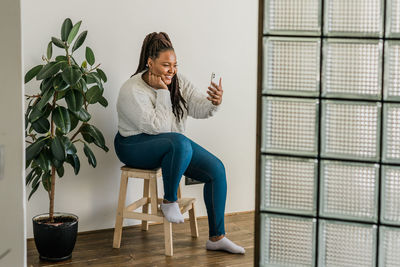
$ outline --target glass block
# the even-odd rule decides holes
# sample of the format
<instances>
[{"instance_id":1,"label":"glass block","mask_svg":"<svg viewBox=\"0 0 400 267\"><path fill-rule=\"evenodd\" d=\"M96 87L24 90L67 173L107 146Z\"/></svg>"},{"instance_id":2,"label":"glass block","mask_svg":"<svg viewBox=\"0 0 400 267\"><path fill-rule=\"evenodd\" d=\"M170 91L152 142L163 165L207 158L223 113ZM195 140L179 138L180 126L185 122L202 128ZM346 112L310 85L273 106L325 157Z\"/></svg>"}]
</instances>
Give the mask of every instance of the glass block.
<instances>
[{"instance_id":1,"label":"glass block","mask_svg":"<svg viewBox=\"0 0 400 267\"><path fill-rule=\"evenodd\" d=\"M322 79L322 96L331 97L336 97L370 99L375 99L379 100L381 96L382 68L382 41L376 40L363 40L362 42L348 39L325 39L323 43L323 56Z\"/></svg>"},{"instance_id":2,"label":"glass block","mask_svg":"<svg viewBox=\"0 0 400 267\"><path fill-rule=\"evenodd\" d=\"M263 97L262 122L262 152L283 153L288 153L302 155L317 155L318 133L318 112L319 104L318 99L303 99L272 97Z\"/></svg>"},{"instance_id":3,"label":"glass block","mask_svg":"<svg viewBox=\"0 0 400 267\"><path fill-rule=\"evenodd\" d=\"M293 38L269 37L264 39L263 84L263 93L269 93L285 95L294 95L319 96L320 50L320 39L312 38Z\"/></svg>"},{"instance_id":4,"label":"glass block","mask_svg":"<svg viewBox=\"0 0 400 267\"><path fill-rule=\"evenodd\" d=\"M400 37L400 0L385 0L387 1L386 6L386 36L389 37Z\"/></svg>"},{"instance_id":5,"label":"glass block","mask_svg":"<svg viewBox=\"0 0 400 267\"><path fill-rule=\"evenodd\" d=\"M320 35L321 29L321 0L269 0L265 1L264 14L264 34L278 34L301 35Z\"/></svg>"},{"instance_id":6,"label":"glass block","mask_svg":"<svg viewBox=\"0 0 400 267\"><path fill-rule=\"evenodd\" d=\"M387 40L385 43L385 58L384 65L385 63L384 82L384 99L389 100L400 101L400 41Z\"/></svg>"},{"instance_id":7,"label":"glass block","mask_svg":"<svg viewBox=\"0 0 400 267\"><path fill-rule=\"evenodd\" d=\"M262 180L261 181L261 209L264 210L309 215L316 215L316 209L317 159L303 159L286 157L270 156L262 156L261 169Z\"/></svg>"},{"instance_id":8,"label":"glass block","mask_svg":"<svg viewBox=\"0 0 400 267\"><path fill-rule=\"evenodd\" d=\"M319 220L319 247L318 266L321 267L329 266L336 267L340 266L353 267L367 266L374 267L376 262L376 249L377 227L376 225L361 224L326 220Z\"/></svg>"},{"instance_id":9,"label":"glass block","mask_svg":"<svg viewBox=\"0 0 400 267\"><path fill-rule=\"evenodd\" d=\"M400 104L394 104L384 103L384 119L383 130L384 128L383 135L384 135L383 142L383 161L391 163L400 163L400 108Z\"/></svg>"},{"instance_id":10,"label":"glass block","mask_svg":"<svg viewBox=\"0 0 400 267\"><path fill-rule=\"evenodd\" d=\"M260 266L314 266L316 231L316 219L301 218L292 216L288 216L268 214L261 214L261 246Z\"/></svg>"},{"instance_id":11,"label":"glass block","mask_svg":"<svg viewBox=\"0 0 400 267\"><path fill-rule=\"evenodd\" d=\"M321 163L320 204L320 216L342 219L356 219L373 222L377 222L379 175L379 164L352 163L336 161L324 160Z\"/></svg>"},{"instance_id":12,"label":"glass block","mask_svg":"<svg viewBox=\"0 0 400 267\"><path fill-rule=\"evenodd\" d=\"M352 159L356 158L364 160L377 161L379 157L380 120L381 103L340 101L327 100L323 100L322 105L322 138L321 142L322 144L321 155L326 157Z\"/></svg>"},{"instance_id":13,"label":"glass block","mask_svg":"<svg viewBox=\"0 0 400 267\"><path fill-rule=\"evenodd\" d=\"M382 165L382 184L381 191L382 189L381 200L381 221L389 224L400 225L400 167L394 166L390 166Z\"/></svg>"},{"instance_id":14,"label":"glass block","mask_svg":"<svg viewBox=\"0 0 400 267\"><path fill-rule=\"evenodd\" d=\"M383 0L326 0L325 4L324 35L331 36L344 36L377 37L383 37Z\"/></svg>"},{"instance_id":15,"label":"glass block","mask_svg":"<svg viewBox=\"0 0 400 267\"><path fill-rule=\"evenodd\" d=\"M380 238L379 247L379 267L398 267L400 262L400 229L392 227L380 226L379 233Z\"/></svg>"}]
</instances>

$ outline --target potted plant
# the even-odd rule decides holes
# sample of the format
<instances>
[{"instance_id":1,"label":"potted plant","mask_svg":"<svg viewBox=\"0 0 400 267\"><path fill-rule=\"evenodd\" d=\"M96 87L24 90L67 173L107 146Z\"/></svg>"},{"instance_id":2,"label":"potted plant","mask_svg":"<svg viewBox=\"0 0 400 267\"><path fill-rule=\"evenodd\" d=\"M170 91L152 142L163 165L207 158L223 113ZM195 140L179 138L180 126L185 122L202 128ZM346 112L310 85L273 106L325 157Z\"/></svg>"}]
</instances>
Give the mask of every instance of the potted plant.
<instances>
[{"instance_id":1,"label":"potted plant","mask_svg":"<svg viewBox=\"0 0 400 267\"><path fill-rule=\"evenodd\" d=\"M49 212L33 217L33 227L35 243L41 259L55 261L64 260L70 258L75 244L78 225L78 216L71 214L54 212L54 199L56 176L60 177L64 176L64 169L65 163L71 165L76 176L80 171L80 162L76 145L80 145L91 166L96 167L96 158L89 145L93 144L108 152L103 135L100 130L90 123L91 115L87 107L93 104L99 104L107 108L108 102L103 96L103 82L107 81L106 74L99 68L100 64L95 65L95 57L91 48L86 47L85 60L79 65L74 56L74 52L81 47L87 37L87 30L78 35L81 21L73 25L72 21L68 18L63 21L61 29L61 39L52 37L47 47L46 56L42 56L43 64L35 66L25 74L25 84L35 78L40 82L38 93L33 95L25 95L28 102L25 117L26 155L26 168L30 167L26 179L26 186L32 185L28 201L41 185L48 192L49 200ZM60 48L65 52L53 58L53 46Z\"/></svg>"}]
</instances>

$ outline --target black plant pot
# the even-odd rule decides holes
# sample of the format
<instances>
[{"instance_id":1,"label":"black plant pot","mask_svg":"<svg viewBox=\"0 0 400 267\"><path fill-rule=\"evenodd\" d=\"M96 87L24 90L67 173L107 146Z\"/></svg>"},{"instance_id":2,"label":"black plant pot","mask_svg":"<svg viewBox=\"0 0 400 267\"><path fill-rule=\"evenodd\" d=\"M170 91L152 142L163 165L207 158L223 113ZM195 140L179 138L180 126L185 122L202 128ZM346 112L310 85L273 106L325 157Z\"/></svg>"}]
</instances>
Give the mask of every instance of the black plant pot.
<instances>
[{"instance_id":1,"label":"black plant pot","mask_svg":"<svg viewBox=\"0 0 400 267\"><path fill-rule=\"evenodd\" d=\"M49 223L49 213L38 215L32 219L33 223L33 230L35 243L41 259L48 261L62 261L71 258L76 241L78 226L78 217L75 215L67 213L54 213L54 223Z\"/></svg>"}]
</instances>

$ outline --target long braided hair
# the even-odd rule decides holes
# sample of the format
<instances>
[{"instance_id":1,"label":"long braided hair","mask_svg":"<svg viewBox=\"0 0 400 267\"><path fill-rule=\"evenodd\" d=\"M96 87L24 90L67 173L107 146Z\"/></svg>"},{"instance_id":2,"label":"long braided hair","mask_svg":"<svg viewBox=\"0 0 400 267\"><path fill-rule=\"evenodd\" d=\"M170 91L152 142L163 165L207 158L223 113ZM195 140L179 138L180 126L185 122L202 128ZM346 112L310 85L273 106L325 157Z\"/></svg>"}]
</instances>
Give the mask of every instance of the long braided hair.
<instances>
[{"instance_id":1,"label":"long braided hair","mask_svg":"<svg viewBox=\"0 0 400 267\"><path fill-rule=\"evenodd\" d=\"M149 57L154 60L158 57L160 53L169 50L174 50L173 46L167 33L163 32L158 33L154 32L147 35L144 40L142 45L139 63L136 72L131 76L133 76L143 71L148 69L147 65L147 61ZM182 105L187 109L187 105L186 102L182 96L179 89L179 82L176 75L174 75L171 82L167 87L170 92L173 112L178 121L183 117L184 112L180 104L182 101Z\"/></svg>"}]
</instances>

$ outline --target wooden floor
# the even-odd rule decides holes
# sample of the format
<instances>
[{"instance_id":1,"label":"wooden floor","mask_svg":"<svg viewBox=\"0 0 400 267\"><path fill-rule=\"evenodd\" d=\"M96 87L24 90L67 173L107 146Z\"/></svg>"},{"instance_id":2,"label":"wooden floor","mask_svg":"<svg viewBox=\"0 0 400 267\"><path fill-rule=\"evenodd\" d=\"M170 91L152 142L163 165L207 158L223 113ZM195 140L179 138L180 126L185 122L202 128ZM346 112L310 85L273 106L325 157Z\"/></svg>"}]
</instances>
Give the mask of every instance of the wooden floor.
<instances>
[{"instance_id":1,"label":"wooden floor","mask_svg":"<svg viewBox=\"0 0 400 267\"><path fill-rule=\"evenodd\" d=\"M93 266L106 267L143 266L187 266L191 267L198 266L253 266L254 240L254 212L227 215L225 219L227 237L238 244L244 247L246 251L245 255L239 255L218 251L206 251L205 244L208 237L208 225L207 218L199 218L198 222L200 238L195 239L190 236L190 227L189 222L185 220L185 224L173 224L174 253L174 257L168 257L164 255L164 246L163 227L161 224L155 225L149 225L149 232L141 231L139 227L135 226L124 228L122 236L121 249L112 249L113 229L78 234L77 242L71 259L60 263L45 262L40 260L33 240L27 240L27 259L28 267L35 266L63 266L70 267Z\"/></svg>"}]
</instances>

